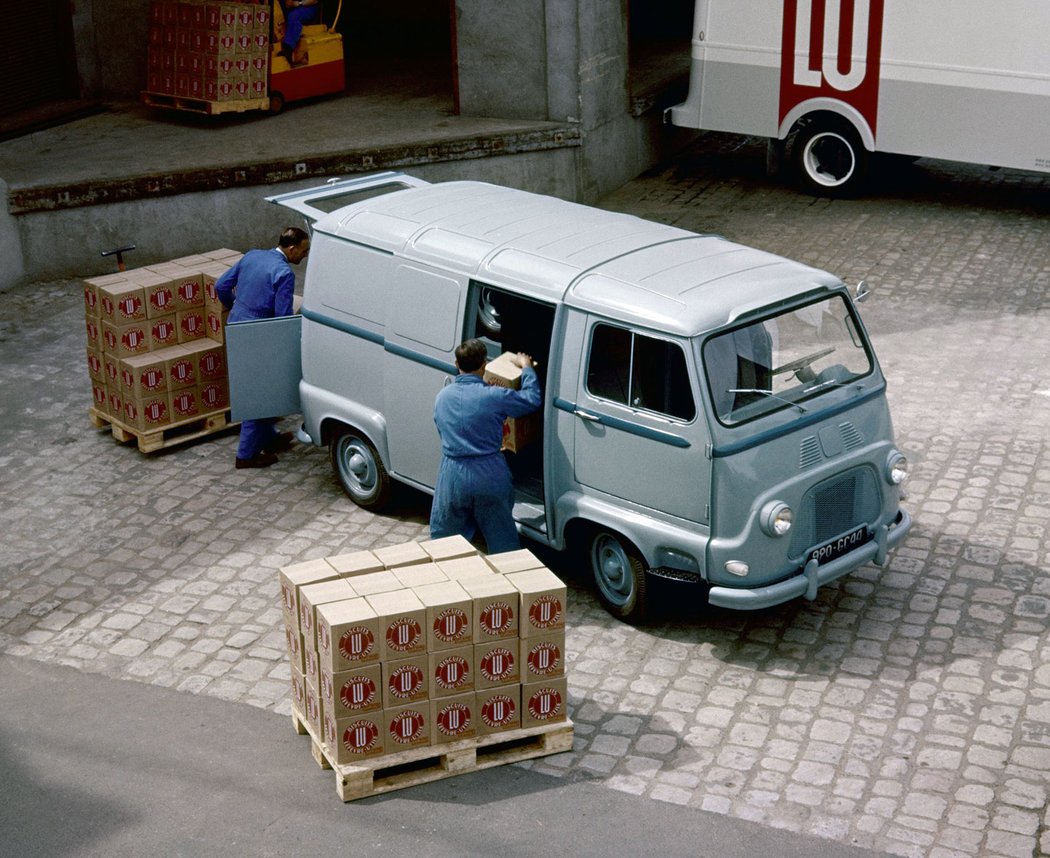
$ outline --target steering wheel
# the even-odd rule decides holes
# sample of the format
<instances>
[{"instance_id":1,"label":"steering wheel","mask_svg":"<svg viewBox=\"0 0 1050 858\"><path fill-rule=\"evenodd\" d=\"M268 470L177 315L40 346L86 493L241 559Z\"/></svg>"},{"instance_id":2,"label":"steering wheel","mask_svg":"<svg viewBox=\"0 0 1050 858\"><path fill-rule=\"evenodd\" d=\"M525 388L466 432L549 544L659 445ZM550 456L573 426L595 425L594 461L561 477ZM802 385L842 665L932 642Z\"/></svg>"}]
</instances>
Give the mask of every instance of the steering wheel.
<instances>
[{"instance_id":1,"label":"steering wheel","mask_svg":"<svg viewBox=\"0 0 1050 858\"><path fill-rule=\"evenodd\" d=\"M812 363L821 358L831 354L835 351L835 347L830 347L784 364L772 370L772 374L776 375L788 372L794 372L798 376L799 380L804 382L816 377L812 372L807 372Z\"/></svg>"}]
</instances>

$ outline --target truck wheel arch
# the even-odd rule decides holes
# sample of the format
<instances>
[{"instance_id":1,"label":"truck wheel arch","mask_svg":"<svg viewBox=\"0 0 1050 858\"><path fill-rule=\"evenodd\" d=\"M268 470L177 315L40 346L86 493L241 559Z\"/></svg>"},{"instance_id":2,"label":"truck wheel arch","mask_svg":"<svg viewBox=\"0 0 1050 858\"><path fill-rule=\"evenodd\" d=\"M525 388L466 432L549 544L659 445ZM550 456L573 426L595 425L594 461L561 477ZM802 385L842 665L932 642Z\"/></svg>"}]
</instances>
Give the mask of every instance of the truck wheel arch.
<instances>
[{"instance_id":1,"label":"truck wheel arch","mask_svg":"<svg viewBox=\"0 0 1050 858\"><path fill-rule=\"evenodd\" d=\"M836 99L817 98L804 101L792 108L780 123L777 136L778 140L785 140L798 129L802 120L812 121L827 120L836 117L850 124L868 153L875 151L875 137L868 123L859 111L850 105Z\"/></svg>"}]
</instances>

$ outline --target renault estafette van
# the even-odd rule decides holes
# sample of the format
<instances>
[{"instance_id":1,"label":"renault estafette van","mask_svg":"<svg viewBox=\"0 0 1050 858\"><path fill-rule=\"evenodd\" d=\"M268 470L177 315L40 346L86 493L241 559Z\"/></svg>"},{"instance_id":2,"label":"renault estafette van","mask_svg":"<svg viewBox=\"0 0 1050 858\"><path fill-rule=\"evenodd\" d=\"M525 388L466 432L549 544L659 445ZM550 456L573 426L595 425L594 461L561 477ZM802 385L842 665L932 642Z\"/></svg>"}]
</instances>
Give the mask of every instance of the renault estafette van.
<instances>
[{"instance_id":1,"label":"renault estafette van","mask_svg":"<svg viewBox=\"0 0 1050 858\"><path fill-rule=\"evenodd\" d=\"M527 352L536 359L543 391L542 426L533 443L508 456L516 487L515 519L522 535L557 549L582 547L607 610L628 621L644 616L648 575L696 583L697 598L727 608L760 609L798 597L815 598L819 587L869 562L882 565L912 524L899 502L908 462L895 447L883 376L850 292L829 273L726 240L518 190L470 181L429 184L399 173L385 173L269 198L312 221L312 241L300 316L231 325L228 330L235 419L301 411L309 440L328 447L334 472L350 497L363 508L382 509L394 480L433 493L441 449L432 416L435 396L455 375L453 349L466 338L479 337L494 357L504 351ZM239 372L238 353L254 348L269 367L283 354L284 370Z\"/></svg>"}]
</instances>

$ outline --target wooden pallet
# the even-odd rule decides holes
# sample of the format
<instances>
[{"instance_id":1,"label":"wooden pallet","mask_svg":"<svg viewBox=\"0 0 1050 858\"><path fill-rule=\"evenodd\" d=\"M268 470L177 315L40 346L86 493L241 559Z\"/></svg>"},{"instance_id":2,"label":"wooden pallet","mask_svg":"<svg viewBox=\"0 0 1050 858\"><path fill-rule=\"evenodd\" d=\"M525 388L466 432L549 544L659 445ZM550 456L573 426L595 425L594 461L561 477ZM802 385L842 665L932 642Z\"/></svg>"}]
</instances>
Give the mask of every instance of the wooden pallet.
<instances>
[{"instance_id":1,"label":"wooden pallet","mask_svg":"<svg viewBox=\"0 0 1050 858\"><path fill-rule=\"evenodd\" d=\"M214 434L239 425L230 421L230 410L220 411L165 426L161 428L145 431L130 427L106 413L91 406L89 416L95 428L102 429L108 425L111 429L113 437L120 443L125 443L135 440L141 453L150 453Z\"/></svg>"},{"instance_id":2,"label":"wooden pallet","mask_svg":"<svg viewBox=\"0 0 1050 858\"><path fill-rule=\"evenodd\" d=\"M219 101L213 101L159 93L143 92L142 97L145 104L149 106L160 107L213 115L231 112L243 112L253 110L270 110L270 96L264 98L234 99Z\"/></svg>"},{"instance_id":3,"label":"wooden pallet","mask_svg":"<svg viewBox=\"0 0 1050 858\"><path fill-rule=\"evenodd\" d=\"M337 795L345 802L484 769L548 755L570 751L573 743L573 722L569 720L539 727L523 728L440 745L417 748L390 754L353 764L338 764L299 714L292 710L293 727L299 735L310 735L312 755L321 768L335 770Z\"/></svg>"}]
</instances>

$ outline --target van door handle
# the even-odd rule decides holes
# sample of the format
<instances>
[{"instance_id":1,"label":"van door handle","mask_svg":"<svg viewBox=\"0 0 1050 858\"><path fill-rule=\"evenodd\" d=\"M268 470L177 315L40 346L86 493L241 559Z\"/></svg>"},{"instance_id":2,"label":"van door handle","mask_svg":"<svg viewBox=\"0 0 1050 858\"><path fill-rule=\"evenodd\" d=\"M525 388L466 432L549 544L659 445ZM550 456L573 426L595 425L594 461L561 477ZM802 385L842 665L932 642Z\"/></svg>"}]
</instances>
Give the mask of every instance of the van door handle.
<instances>
[{"instance_id":1,"label":"van door handle","mask_svg":"<svg viewBox=\"0 0 1050 858\"><path fill-rule=\"evenodd\" d=\"M576 409L573 411L574 415L586 420L594 422L600 422L600 418L594 414Z\"/></svg>"}]
</instances>

